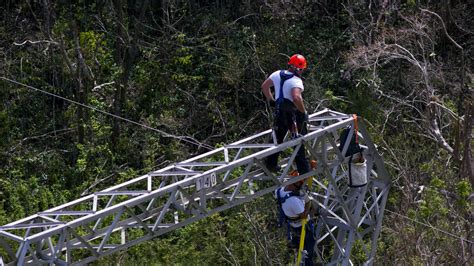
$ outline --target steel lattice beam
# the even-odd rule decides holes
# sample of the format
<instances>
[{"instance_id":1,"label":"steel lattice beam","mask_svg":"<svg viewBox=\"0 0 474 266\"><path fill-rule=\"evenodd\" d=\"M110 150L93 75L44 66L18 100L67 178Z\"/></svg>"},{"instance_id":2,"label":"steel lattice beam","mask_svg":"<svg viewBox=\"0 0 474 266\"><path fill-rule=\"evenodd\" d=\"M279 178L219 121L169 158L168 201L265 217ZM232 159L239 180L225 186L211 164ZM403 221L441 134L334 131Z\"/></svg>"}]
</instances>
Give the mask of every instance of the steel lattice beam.
<instances>
[{"instance_id":1,"label":"steel lattice beam","mask_svg":"<svg viewBox=\"0 0 474 266\"><path fill-rule=\"evenodd\" d=\"M338 149L337 139L341 130L355 121L352 116L326 109L310 116L309 133L303 137L286 141L280 145L268 144L272 136L271 129L195 157L147 174L76 200L0 227L0 246L9 256L0 259L0 264L47 264L52 263L68 265L84 264L156 237L204 218L217 212L231 208L273 191L279 187L304 178L312 177L315 183L312 192L320 207L320 214L317 220L316 235L318 242L316 253L326 264L352 264L350 254L355 242L360 241L369 245L370 249L363 245L368 265L373 262L376 250L376 242L379 234L390 183L390 179L362 121L359 119L359 140L367 148L365 155L370 176L368 185L361 188L350 188L347 184L347 160ZM307 174L289 178L289 174L297 151L303 144L311 158L317 160L318 166ZM269 155L290 149L290 155L279 162L283 170L276 175L265 168L264 159ZM334 251L332 257L328 257L320 247L330 245Z\"/></svg>"}]
</instances>

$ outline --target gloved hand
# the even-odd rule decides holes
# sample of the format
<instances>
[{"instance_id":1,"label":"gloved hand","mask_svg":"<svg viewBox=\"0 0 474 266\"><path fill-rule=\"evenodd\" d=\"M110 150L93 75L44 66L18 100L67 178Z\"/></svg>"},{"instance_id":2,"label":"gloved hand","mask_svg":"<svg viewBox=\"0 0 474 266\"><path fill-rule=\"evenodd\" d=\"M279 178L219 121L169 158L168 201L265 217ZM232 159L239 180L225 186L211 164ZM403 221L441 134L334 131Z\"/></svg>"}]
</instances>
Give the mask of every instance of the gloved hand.
<instances>
[{"instance_id":1,"label":"gloved hand","mask_svg":"<svg viewBox=\"0 0 474 266\"><path fill-rule=\"evenodd\" d=\"M306 195L304 197L304 205L308 206L309 208L310 209L316 206L313 205L317 205L316 202L315 202L313 197L308 193L306 193Z\"/></svg>"},{"instance_id":2,"label":"gloved hand","mask_svg":"<svg viewBox=\"0 0 474 266\"><path fill-rule=\"evenodd\" d=\"M268 101L268 102L271 107L275 107L276 105L276 101L272 99Z\"/></svg>"},{"instance_id":3,"label":"gloved hand","mask_svg":"<svg viewBox=\"0 0 474 266\"><path fill-rule=\"evenodd\" d=\"M308 122L309 120L309 116L307 112L300 112L299 110L296 112L297 120L302 122L305 123L303 122Z\"/></svg>"},{"instance_id":4,"label":"gloved hand","mask_svg":"<svg viewBox=\"0 0 474 266\"><path fill-rule=\"evenodd\" d=\"M313 200L312 196L310 195L308 194L310 193L304 193L304 196L303 196L305 204Z\"/></svg>"},{"instance_id":5,"label":"gloved hand","mask_svg":"<svg viewBox=\"0 0 474 266\"><path fill-rule=\"evenodd\" d=\"M305 204L309 202L310 202L310 198L308 194L306 193L305 192L304 200Z\"/></svg>"},{"instance_id":6,"label":"gloved hand","mask_svg":"<svg viewBox=\"0 0 474 266\"><path fill-rule=\"evenodd\" d=\"M309 191L308 185L305 183L302 187L302 192L303 190L305 194L306 193Z\"/></svg>"}]
</instances>

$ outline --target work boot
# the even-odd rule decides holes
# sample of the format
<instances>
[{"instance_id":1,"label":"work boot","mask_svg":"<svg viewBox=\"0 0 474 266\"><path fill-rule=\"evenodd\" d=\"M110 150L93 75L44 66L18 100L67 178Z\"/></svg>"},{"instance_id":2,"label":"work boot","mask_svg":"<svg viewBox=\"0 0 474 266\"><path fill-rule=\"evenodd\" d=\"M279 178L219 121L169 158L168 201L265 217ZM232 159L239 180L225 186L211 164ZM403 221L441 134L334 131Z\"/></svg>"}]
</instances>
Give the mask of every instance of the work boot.
<instances>
[{"instance_id":1,"label":"work boot","mask_svg":"<svg viewBox=\"0 0 474 266\"><path fill-rule=\"evenodd\" d=\"M297 133L292 133L292 139L296 139L301 137L304 135Z\"/></svg>"},{"instance_id":2,"label":"work boot","mask_svg":"<svg viewBox=\"0 0 474 266\"><path fill-rule=\"evenodd\" d=\"M279 172L281 170L281 166L277 165L278 166L272 166L266 165L266 167L271 171L269 172L275 173Z\"/></svg>"},{"instance_id":3,"label":"work boot","mask_svg":"<svg viewBox=\"0 0 474 266\"><path fill-rule=\"evenodd\" d=\"M267 158L263 161L265 161L265 167L270 170L270 172L276 173L281 170L281 167L277 164L277 160L268 160L271 158Z\"/></svg>"}]
</instances>

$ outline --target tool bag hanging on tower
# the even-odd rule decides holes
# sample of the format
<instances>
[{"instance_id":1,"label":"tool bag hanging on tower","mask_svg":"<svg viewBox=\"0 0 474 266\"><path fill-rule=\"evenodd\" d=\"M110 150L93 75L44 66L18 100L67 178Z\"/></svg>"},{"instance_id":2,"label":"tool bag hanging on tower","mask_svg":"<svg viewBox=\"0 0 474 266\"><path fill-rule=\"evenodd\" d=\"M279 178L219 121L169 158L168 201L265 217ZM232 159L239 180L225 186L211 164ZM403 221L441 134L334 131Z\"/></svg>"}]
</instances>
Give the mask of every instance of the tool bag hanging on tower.
<instances>
[{"instance_id":1,"label":"tool bag hanging on tower","mask_svg":"<svg viewBox=\"0 0 474 266\"><path fill-rule=\"evenodd\" d=\"M367 184L367 166L366 161L363 155L364 149L359 145L358 138L358 126L357 121L358 117L354 113L354 128L353 133L350 140L348 140L349 134L351 130L351 126L349 126L342 131L339 139L340 141L339 150L342 152L345 145L346 145L346 141L350 141L349 145L345 154L343 155L346 157L350 156L348 164L349 170L348 168L349 187L359 187L363 186Z\"/></svg>"}]
</instances>

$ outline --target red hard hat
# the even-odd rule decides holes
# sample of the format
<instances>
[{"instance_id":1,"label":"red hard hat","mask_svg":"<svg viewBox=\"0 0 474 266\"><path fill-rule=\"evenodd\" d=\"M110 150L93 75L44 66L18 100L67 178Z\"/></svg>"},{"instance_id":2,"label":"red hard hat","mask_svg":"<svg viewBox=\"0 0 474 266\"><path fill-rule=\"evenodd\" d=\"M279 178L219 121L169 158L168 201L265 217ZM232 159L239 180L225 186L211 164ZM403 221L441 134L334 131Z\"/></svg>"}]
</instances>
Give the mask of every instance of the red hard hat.
<instances>
[{"instance_id":1,"label":"red hard hat","mask_svg":"<svg viewBox=\"0 0 474 266\"><path fill-rule=\"evenodd\" d=\"M299 54L293 54L295 55L291 56L288 62L288 65L291 65L295 67L296 68L304 69L307 67L307 63L305 57Z\"/></svg>"}]
</instances>

